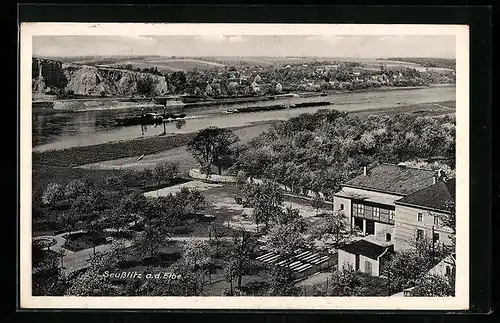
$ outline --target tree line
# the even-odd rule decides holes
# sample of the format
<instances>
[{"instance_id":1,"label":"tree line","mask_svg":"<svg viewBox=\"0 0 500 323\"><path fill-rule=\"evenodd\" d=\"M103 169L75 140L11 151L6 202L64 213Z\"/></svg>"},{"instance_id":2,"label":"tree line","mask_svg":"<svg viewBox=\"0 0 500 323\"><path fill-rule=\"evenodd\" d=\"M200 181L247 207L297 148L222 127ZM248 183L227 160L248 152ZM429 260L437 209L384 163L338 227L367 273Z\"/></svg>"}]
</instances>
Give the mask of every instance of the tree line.
<instances>
[{"instance_id":1,"label":"tree line","mask_svg":"<svg viewBox=\"0 0 500 323\"><path fill-rule=\"evenodd\" d=\"M333 110L320 110L312 114L307 113L273 125L270 130L240 147L233 169L244 171L250 177L271 179L284 185L290 190L299 193L310 191L323 194L331 200L334 193L339 190L341 183L360 174L363 166L370 166L379 163L395 163L438 156L450 157L446 162L454 169L455 141L455 119L449 116L439 117L420 117L408 114L392 116L371 116L365 119L350 116L346 113Z\"/></svg>"}]
</instances>

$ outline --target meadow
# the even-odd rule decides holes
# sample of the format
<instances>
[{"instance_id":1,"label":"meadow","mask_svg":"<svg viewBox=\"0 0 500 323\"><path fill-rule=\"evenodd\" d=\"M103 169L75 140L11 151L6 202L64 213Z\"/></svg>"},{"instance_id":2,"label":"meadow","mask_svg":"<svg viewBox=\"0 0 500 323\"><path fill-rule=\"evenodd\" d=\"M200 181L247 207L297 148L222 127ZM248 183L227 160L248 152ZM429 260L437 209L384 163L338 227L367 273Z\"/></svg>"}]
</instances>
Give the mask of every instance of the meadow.
<instances>
[{"instance_id":1,"label":"meadow","mask_svg":"<svg viewBox=\"0 0 500 323\"><path fill-rule=\"evenodd\" d=\"M448 61L436 60L430 59L433 64L429 63L429 59L418 59L393 58L389 59L369 58L325 57L257 57L245 56L183 57L141 56L118 56L114 57L83 57L75 58L73 62L80 64L98 65L112 67L121 67L129 65L133 68L157 68L161 72L168 73L178 71L188 71L196 68L200 69L223 68L227 66L236 65L243 67L251 67L255 66L266 67L278 66L301 63L303 64L326 63L330 64L346 62L352 62L362 64L362 67L369 70L379 69L382 62L388 69L398 69L406 67L413 68L422 68L427 67L436 68L437 71L442 68L446 70L452 65Z\"/></svg>"}]
</instances>

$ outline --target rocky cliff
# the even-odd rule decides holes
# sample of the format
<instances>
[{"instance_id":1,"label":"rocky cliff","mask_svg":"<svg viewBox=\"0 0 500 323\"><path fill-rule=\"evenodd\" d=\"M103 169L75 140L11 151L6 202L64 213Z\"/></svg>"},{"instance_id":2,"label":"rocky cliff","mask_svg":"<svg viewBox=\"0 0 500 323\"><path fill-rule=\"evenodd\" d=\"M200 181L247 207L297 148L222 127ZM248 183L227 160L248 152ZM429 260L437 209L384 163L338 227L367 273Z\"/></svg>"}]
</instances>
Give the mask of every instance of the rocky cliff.
<instances>
[{"instance_id":1,"label":"rocky cliff","mask_svg":"<svg viewBox=\"0 0 500 323\"><path fill-rule=\"evenodd\" d=\"M168 86L166 78L164 76L147 73L109 68L67 63L63 63L53 60L37 58L32 58L32 87L33 93L48 94L72 94L90 96L107 96L156 95L164 95L168 93Z\"/></svg>"}]
</instances>

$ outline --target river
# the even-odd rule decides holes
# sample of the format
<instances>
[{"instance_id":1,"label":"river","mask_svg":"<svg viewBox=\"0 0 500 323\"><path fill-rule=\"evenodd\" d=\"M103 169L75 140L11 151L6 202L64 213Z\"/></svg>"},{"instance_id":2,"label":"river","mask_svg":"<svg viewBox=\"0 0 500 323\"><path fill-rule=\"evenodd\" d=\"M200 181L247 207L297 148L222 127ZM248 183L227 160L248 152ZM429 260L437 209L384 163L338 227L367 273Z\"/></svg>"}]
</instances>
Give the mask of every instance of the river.
<instances>
[{"instance_id":1,"label":"river","mask_svg":"<svg viewBox=\"0 0 500 323\"><path fill-rule=\"evenodd\" d=\"M183 109L188 116L183 120L156 126L130 126L116 127L113 123L114 117L132 114L139 112L132 110L109 110L78 112L44 113L32 113L32 143L34 151L40 151L98 144L112 141L127 140L159 135L165 131L170 134L195 132L208 126L229 127L236 127L248 125L254 122L259 122L271 120L285 120L306 112L312 113L320 109L328 108L343 111L351 111L389 107L407 104L456 100L455 86L394 90L331 94L322 97L300 98L285 98L264 102L258 102L229 105L197 107ZM234 114L225 114L226 109L252 105L285 104L302 102L306 101L330 101L333 105L261 112Z\"/></svg>"}]
</instances>

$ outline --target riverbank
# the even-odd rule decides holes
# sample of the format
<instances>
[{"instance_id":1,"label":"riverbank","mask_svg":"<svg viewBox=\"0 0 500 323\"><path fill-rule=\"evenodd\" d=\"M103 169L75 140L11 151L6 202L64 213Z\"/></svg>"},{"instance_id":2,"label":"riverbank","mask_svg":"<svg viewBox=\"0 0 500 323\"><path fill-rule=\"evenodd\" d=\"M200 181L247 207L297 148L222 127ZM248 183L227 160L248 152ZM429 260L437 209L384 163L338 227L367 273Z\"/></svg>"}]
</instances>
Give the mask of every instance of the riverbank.
<instances>
[{"instance_id":1,"label":"riverbank","mask_svg":"<svg viewBox=\"0 0 500 323\"><path fill-rule=\"evenodd\" d=\"M177 98L182 101L182 96L176 97L158 97L138 98L136 102L130 102L128 97L92 97L72 99L47 99L32 102L32 113L49 113L72 112L76 113L81 112L107 110L118 110L144 108L162 108L166 100ZM268 95L264 96L228 97L221 98L206 99L190 99L177 106L172 107L184 109L206 106L230 105L246 103L271 101L275 99L282 99L284 95ZM293 92L287 93L298 98L307 98L318 97L325 93L329 95L355 93L365 93L385 91L397 91L414 90L438 87L452 87L456 84L432 84L427 86L389 87L381 87L357 90L326 90L319 92ZM152 102L153 98L157 103Z\"/></svg>"},{"instance_id":2,"label":"riverbank","mask_svg":"<svg viewBox=\"0 0 500 323\"><path fill-rule=\"evenodd\" d=\"M39 195L49 182L59 182L63 183L73 179L88 177L101 180L109 176L117 176L129 169L141 169L154 167L157 163L169 161L178 162L181 173L187 175L189 169L198 166L197 162L191 154L187 152L186 146L190 139L194 137L195 133L189 133L127 140L89 146L67 148L62 150L51 150L40 152L33 152L33 196ZM437 102L408 105L394 106L387 108L365 109L348 112L352 116L364 118L374 115L392 115L410 113L422 116L451 115L455 114L455 101L439 101ZM250 140L269 129L273 124L283 120L268 120L264 122L255 122L245 126L231 128L243 142ZM144 158L138 162L137 158L144 153Z\"/></svg>"},{"instance_id":3,"label":"riverbank","mask_svg":"<svg viewBox=\"0 0 500 323\"><path fill-rule=\"evenodd\" d=\"M57 150L33 151L33 164L43 166L72 167L125 158L138 157L143 154L148 155L184 146L194 137L195 132L190 133L182 133L119 141L114 141L95 145L74 147ZM373 109L363 109L349 112L349 114L360 117L368 115L381 114L393 114L410 113L422 115L429 115L450 114L455 112L455 101L438 101L434 102L409 105L402 105ZM244 129L252 129L251 133L253 137L255 131L261 132L268 128L270 124L277 122L279 120L265 120L267 121L252 122L247 125L228 128L234 131ZM248 138L248 133L243 136Z\"/></svg>"},{"instance_id":4,"label":"riverbank","mask_svg":"<svg viewBox=\"0 0 500 323\"><path fill-rule=\"evenodd\" d=\"M120 176L126 170L131 169L135 170L154 167L157 163L169 161L178 163L180 172L183 176L187 176L190 169L199 165L191 154L187 152L186 145L195 133L179 135L143 138L82 147L76 147L60 150L53 150L41 152L33 152L32 163L32 191L34 199L38 199L48 184L52 182L65 183L74 179L90 178L94 180L101 181L110 176ZM251 139L270 128L278 120L270 120L266 122L257 122L247 126L232 128L236 135L244 142ZM138 161L138 156L145 154L142 160Z\"/></svg>"},{"instance_id":5,"label":"riverbank","mask_svg":"<svg viewBox=\"0 0 500 323\"><path fill-rule=\"evenodd\" d=\"M143 154L148 155L184 146L194 137L196 133L188 133L184 134L175 134L163 136L158 136L111 142L88 146L73 147L65 149L41 151L41 152L34 151L32 157L34 167L56 166L59 167L72 167L95 163L103 161L114 160L122 158L138 157ZM228 128L234 131L249 128L259 127L259 131L267 127L260 127L277 122L274 120L270 120L265 122L255 122L245 126Z\"/></svg>"}]
</instances>

